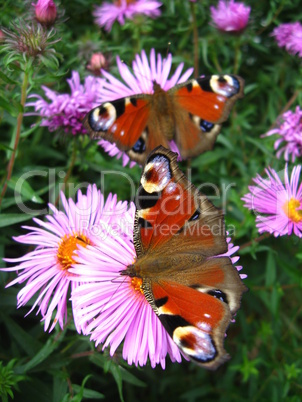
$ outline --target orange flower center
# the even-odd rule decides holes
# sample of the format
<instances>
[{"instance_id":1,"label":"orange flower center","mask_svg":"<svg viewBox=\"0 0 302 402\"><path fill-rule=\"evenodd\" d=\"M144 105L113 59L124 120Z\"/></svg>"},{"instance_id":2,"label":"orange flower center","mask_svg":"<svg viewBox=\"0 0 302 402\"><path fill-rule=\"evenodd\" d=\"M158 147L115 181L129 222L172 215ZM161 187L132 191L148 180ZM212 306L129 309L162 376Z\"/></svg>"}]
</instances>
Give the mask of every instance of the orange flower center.
<instances>
[{"instance_id":1,"label":"orange flower center","mask_svg":"<svg viewBox=\"0 0 302 402\"><path fill-rule=\"evenodd\" d=\"M283 205L283 210L290 220L296 223L298 223L302 221L302 211L300 208L299 210L297 209L301 207L301 203L296 199L292 198L290 200Z\"/></svg>"},{"instance_id":2,"label":"orange flower center","mask_svg":"<svg viewBox=\"0 0 302 402\"><path fill-rule=\"evenodd\" d=\"M135 3L136 0L126 0L126 3L127 5ZM121 6L122 6L122 2L121 0L117 0L115 3L116 5Z\"/></svg>"},{"instance_id":3,"label":"orange flower center","mask_svg":"<svg viewBox=\"0 0 302 402\"><path fill-rule=\"evenodd\" d=\"M135 277L134 276L131 280L131 284L136 292L137 291L138 291L142 293L143 294L142 286L142 282L143 282L141 278Z\"/></svg>"},{"instance_id":4,"label":"orange flower center","mask_svg":"<svg viewBox=\"0 0 302 402\"><path fill-rule=\"evenodd\" d=\"M85 247L91 243L89 239L84 235L74 233L76 234L66 234L62 239L58 248L57 257L61 267L61 269L65 271L69 269L75 262L74 258L75 252L78 248L78 245Z\"/></svg>"}]
</instances>

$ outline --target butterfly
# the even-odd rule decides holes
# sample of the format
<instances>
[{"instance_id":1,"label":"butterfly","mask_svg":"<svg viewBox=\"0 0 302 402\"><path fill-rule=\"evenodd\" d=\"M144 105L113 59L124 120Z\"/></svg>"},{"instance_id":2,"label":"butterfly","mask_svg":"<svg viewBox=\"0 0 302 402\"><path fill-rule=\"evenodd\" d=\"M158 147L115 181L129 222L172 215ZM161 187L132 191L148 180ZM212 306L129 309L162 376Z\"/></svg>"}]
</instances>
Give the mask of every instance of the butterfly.
<instances>
[{"instance_id":1,"label":"butterfly","mask_svg":"<svg viewBox=\"0 0 302 402\"><path fill-rule=\"evenodd\" d=\"M229 358L223 346L227 327L239 308L242 295L247 289L243 284L237 271L228 256L220 256L228 251L222 211L214 206L208 199L191 184L178 167L176 154L160 146L149 155L143 169L136 198L137 208L134 226L134 244L137 255L136 261L121 272L121 275L139 279L142 292L168 333L184 354L194 362L209 369L215 369Z\"/></svg>"},{"instance_id":2,"label":"butterfly","mask_svg":"<svg viewBox=\"0 0 302 402\"><path fill-rule=\"evenodd\" d=\"M90 111L83 120L84 125L92 137L100 137L116 145L121 151L125 151L132 160L142 165L151 151L159 145L169 148L169 142L173 140L176 144L183 159L193 157L213 148L217 136L221 128L221 123L226 120L235 101L243 96L244 80L238 76L234 75L214 75L206 77L195 79L177 85L167 91L163 90L158 83L153 82L153 94L139 94L104 103Z\"/></svg>"}]
</instances>

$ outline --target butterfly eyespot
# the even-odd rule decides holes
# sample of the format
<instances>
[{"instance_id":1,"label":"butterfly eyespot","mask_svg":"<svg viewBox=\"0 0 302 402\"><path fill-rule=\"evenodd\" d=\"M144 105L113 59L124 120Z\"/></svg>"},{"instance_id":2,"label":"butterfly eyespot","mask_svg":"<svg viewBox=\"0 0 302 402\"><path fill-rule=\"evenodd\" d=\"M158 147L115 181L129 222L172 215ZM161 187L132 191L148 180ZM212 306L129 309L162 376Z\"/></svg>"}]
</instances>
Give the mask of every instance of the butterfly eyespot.
<instances>
[{"instance_id":1,"label":"butterfly eyespot","mask_svg":"<svg viewBox=\"0 0 302 402\"><path fill-rule=\"evenodd\" d=\"M117 116L116 112L116 108L110 103L106 103L100 107L93 109L88 118L89 126L90 124L91 129L97 132L103 131L106 132L113 124L116 119Z\"/></svg>"},{"instance_id":2,"label":"butterfly eyespot","mask_svg":"<svg viewBox=\"0 0 302 402\"><path fill-rule=\"evenodd\" d=\"M220 75L217 81L220 83L226 83L226 81L225 77L221 76Z\"/></svg>"},{"instance_id":3,"label":"butterfly eyespot","mask_svg":"<svg viewBox=\"0 0 302 402\"><path fill-rule=\"evenodd\" d=\"M212 338L207 331L196 328L192 326L185 327L177 327L173 334L173 339L177 345L181 347L183 351L187 354L193 359L197 361L202 363L209 362L215 358L217 354L217 350L214 343Z\"/></svg>"},{"instance_id":4,"label":"butterfly eyespot","mask_svg":"<svg viewBox=\"0 0 302 402\"><path fill-rule=\"evenodd\" d=\"M236 78L228 75L223 76L213 75L210 80L209 83L211 87L213 92L215 92L215 93L223 96L229 98L237 94L240 88L240 84Z\"/></svg>"},{"instance_id":5,"label":"butterfly eyespot","mask_svg":"<svg viewBox=\"0 0 302 402\"><path fill-rule=\"evenodd\" d=\"M216 289L217 290L211 290L206 293L214 297L227 304L228 304L228 299L226 294L220 290Z\"/></svg>"},{"instance_id":6,"label":"butterfly eyespot","mask_svg":"<svg viewBox=\"0 0 302 402\"><path fill-rule=\"evenodd\" d=\"M198 220L198 219L200 215L200 211L196 210L194 214L190 217L188 221L190 222L193 221Z\"/></svg>"},{"instance_id":7,"label":"butterfly eyespot","mask_svg":"<svg viewBox=\"0 0 302 402\"><path fill-rule=\"evenodd\" d=\"M200 119L199 126L203 132L209 132L213 129L214 125L214 124L202 119Z\"/></svg>"},{"instance_id":8,"label":"butterfly eyespot","mask_svg":"<svg viewBox=\"0 0 302 402\"><path fill-rule=\"evenodd\" d=\"M137 153L141 154L145 152L146 148L146 144L143 138L141 137L140 137L132 149L135 153Z\"/></svg>"},{"instance_id":9,"label":"butterfly eyespot","mask_svg":"<svg viewBox=\"0 0 302 402\"><path fill-rule=\"evenodd\" d=\"M148 193L159 192L163 190L166 187L172 176L172 172L170 167L170 163L166 156L159 154L157 154L148 159L147 163L144 169L144 172L141 178L141 183L144 188Z\"/></svg>"}]
</instances>

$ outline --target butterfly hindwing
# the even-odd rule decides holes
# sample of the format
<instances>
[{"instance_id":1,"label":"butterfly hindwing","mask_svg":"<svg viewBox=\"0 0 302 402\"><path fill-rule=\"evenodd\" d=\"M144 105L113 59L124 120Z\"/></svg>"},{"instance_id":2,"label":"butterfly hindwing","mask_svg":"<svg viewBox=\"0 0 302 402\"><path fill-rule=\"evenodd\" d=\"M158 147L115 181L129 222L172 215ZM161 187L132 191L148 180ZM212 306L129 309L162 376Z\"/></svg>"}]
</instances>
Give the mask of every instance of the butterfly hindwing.
<instances>
[{"instance_id":1,"label":"butterfly hindwing","mask_svg":"<svg viewBox=\"0 0 302 402\"><path fill-rule=\"evenodd\" d=\"M84 125L93 137L101 137L117 145L120 150L127 152L130 158L139 163L143 164L148 154L155 148L161 145L168 148L170 141L174 140L183 158L191 157L212 149L221 127L221 123L226 120L235 101L243 96L244 81L239 77L234 75L215 75L191 80L185 83L179 84L165 92L155 81L153 85L154 94L140 94L104 103L88 113L83 122Z\"/></svg>"},{"instance_id":2,"label":"butterfly hindwing","mask_svg":"<svg viewBox=\"0 0 302 402\"><path fill-rule=\"evenodd\" d=\"M200 292L188 286L185 286L177 282L167 281L153 282L151 291L155 301L155 311L166 330L185 355L196 362L210 369L214 369L229 358L223 347L223 337L231 319L231 315L227 305L209 294Z\"/></svg>"}]
</instances>

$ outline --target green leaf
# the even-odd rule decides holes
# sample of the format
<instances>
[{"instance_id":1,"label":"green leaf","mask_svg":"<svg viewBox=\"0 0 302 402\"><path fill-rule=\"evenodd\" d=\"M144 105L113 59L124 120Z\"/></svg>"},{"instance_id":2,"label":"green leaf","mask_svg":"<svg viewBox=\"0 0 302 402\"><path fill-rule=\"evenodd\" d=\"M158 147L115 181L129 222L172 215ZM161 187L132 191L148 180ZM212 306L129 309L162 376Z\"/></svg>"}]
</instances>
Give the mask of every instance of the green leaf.
<instances>
[{"instance_id":1,"label":"green leaf","mask_svg":"<svg viewBox=\"0 0 302 402\"><path fill-rule=\"evenodd\" d=\"M54 335L52 338L48 339L46 343L40 350L28 363L23 366L19 368L22 373L26 373L47 359L51 354L59 345L61 341L63 338L64 331L63 330L58 339L58 335Z\"/></svg>"},{"instance_id":2,"label":"green leaf","mask_svg":"<svg viewBox=\"0 0 302 402\"><path fill-rule=\"evenodd\" d=\"M0 72L0 79L8 84L15 85L19 85L19 83L17 81L13 80L2 72L1 70Z\"/></svg>"},{"instance_id":3,"label":"green leaf","mask_svg":"<svg viewBox=\"0 0 302 402\"><path fill-rule=\"evenodd\" d=\"M86 383L91 376L92 375L87 375L82 382L81 386L80 387L78 386L73 387L73 389L77 389L78 394L74 396L71 400L71 402L81 402L83 398L84 391L84 387Z\"/></svg>"},{"instance_id":4,"label":"green leaf","mask_svg":"<svg viewBox=\"0 0 302 402\"><path fill-rule=\"evenodd\" d=\"M42 346L42 344L32 337L29 333L24 330L8 316L4 316L4 314L0 314L5 317L4 322L10 333L12 338L14 338L18 344L25 352L27 356L32 356L36 354Z\"/></svg>"},{"instance_id":5,"label":"green leaf","mask_svg":"<svg viewBox=\"0 0 302 402\"><path fill-rule=\"evenodd\" d=\"M1 144L0 142L0 150L9 151L9 152L13 152L13 148L10 147L4 144Z\"/></svg>"},{"instance_id":6,"label":"green leaf","mask_svg":"<svg viewBox=\"0 0 302 402\"><path fill-rule=\"evenodd\" d=\"M90 399L94 399L98 400L99 399L103 399L105 396L99 392L90 389L84 388L83 387L82 397L85 398ZM80 387L79 385L73 384L72 387L75 392L79 393L82 387L82 386Z\"/></svg>"},{"instance_id":7,"label":"green leaf","mask_svg":"<svg viewBox=\"0 0 302 402\"><path fill-rule=\"evenodd\" d=\"M5 99L1 96L0 97L0 108L1 108L5 110L11 115L14 117L17 117L19 113L18 107L17 109L11 102L10 102Z\"/></svg>"},{"instance_id":8,"label":"green leaf","mask_svg":"<svg viewBox=\"0 0 302 402\"><path fill-rule=\"evenodd\" d=\"M121 368L118 366L111 360L106 359L105 356L101 355L94 355L90 357L90 360L95 364L103 368L105 372L109 372L112 374L117 385L120 398L121 401L124 402L122 391L122 377Z\"/></svg>"},{"instance_id":9,"label":"green leaf","mask_svg":"<svg viewBox=\"0 0 302 402\"><path fill-rule=\"evenodd\" d=\"M1 214L0 217L0 228L1 228L13 225L14 224L26 221L31 219L35 216L38 216L39 214L40 213L22 214L11 214L7 213L9 214Z\"/></svg>"},{"instance_id":10,"label":"green leaf","mask_svg":"<svg viewBox=\"0 0 302 402\"><path fill-rule=\"evenodd\" d=\"M55 376L53 382L53 402L61 402L66 393L68 389L68 384L66 380L65 376L61 377L57 376Z\"/></svg>"}]
</instances>

